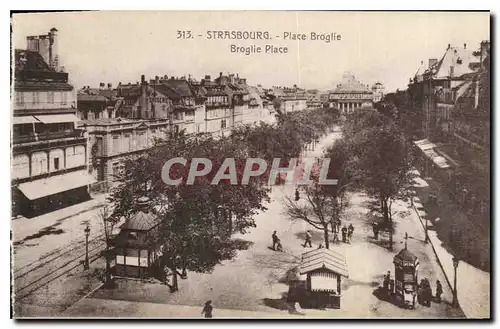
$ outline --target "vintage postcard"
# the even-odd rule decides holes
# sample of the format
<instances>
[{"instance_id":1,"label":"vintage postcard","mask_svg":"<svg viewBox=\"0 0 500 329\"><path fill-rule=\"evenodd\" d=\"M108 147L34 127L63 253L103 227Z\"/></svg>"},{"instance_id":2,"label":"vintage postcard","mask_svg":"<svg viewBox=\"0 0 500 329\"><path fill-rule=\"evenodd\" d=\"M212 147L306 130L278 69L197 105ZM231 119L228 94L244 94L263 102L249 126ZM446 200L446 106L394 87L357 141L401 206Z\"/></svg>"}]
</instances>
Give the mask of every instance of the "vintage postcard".
<instances>
[{"instance_id":1,"label":"vintage postcard","mask_svg":"<svg viewBox=\"0 0 500 329\"><path fill-rule=\"evenodd\" d=\"M91 12L12 13L11 193L12 307L14 318L225 318L450 319L490 319L490 305L490 161L491 63L490 12L180 11L99 11Z\"/></svg>"}]
</instances>

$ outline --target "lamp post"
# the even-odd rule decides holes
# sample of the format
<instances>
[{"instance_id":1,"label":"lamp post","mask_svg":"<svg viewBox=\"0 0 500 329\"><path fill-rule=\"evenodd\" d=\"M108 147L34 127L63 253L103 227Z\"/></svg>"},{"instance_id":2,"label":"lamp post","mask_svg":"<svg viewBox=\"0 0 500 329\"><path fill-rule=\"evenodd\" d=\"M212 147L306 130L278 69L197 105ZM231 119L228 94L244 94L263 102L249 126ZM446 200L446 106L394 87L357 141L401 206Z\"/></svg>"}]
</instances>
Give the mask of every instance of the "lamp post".
<instances>
[{"instance_id":1,"label":"lamp post","mask_svg":"<svg viewBox=\"0 0 500 329\"><path fill-rule=\"evenodd\" d=\"M84 270L88 270L89 268L88 248L88 238L90 234L90 228L88 224L84 230L86 242L86 251L84 265Z\"/></svg>"},{"instance_id":2,"label":"lamp post","mask_svg":"<svg viewBox=\"0 0 500 329\"><path fill-rule=\"evenodd\" d=\"M453 297L452 304L454 307L458 307L457 287L457 269L459 262L459 258L455 257L453 257L454 276L454 280Z\"/></svg>"}]
</instances>

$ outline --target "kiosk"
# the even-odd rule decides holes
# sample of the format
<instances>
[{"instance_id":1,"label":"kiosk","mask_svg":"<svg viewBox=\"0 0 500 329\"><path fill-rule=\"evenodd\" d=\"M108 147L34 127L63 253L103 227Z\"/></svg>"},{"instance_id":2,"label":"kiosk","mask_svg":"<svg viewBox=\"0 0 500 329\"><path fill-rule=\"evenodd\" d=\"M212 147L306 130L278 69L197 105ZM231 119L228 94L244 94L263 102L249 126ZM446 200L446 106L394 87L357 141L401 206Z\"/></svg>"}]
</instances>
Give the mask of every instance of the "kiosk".
<instances>
[{"instance_id":1,"label":"kiosk","mask_svg":"<svg viewBox=\"0 0 500 329\"><path fill-rule=\"evenodd\" d=\"M405 248L398 253L394 258L395 272L395 297L396 301L400 306L408 308L414 308L416 303L416 299L418 287L418 272L419 262L417 257L407 249L407 244L405 241Z\"/></svg>"}]
</instances>

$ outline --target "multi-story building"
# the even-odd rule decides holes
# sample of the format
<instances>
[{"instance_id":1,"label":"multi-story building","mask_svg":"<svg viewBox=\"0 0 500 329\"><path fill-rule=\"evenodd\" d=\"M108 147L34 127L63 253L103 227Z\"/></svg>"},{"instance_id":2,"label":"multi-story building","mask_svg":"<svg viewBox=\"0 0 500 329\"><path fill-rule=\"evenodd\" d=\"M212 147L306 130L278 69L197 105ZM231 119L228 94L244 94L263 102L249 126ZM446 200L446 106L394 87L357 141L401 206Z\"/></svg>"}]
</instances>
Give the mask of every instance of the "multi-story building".
<instances>
[{"instance_id":1,"label":"multi-story building","mask_svg":"<svg viewBox=\"0 0 500 329\"><path fill-rule=\"evenodd\" d=\"M170 121L167 119L147 119L110 118L106 119L97 119L80 121L79 126L87 131L88 135L90 153L89 158L89 162L90 172L97 182L94 189L104 192L113 187L113 183L116 179L119 172L123 167L123 160L132 156L139 155L152 146L155 138L167 138L170 130Z\"/></svg>"},{"instance_id":2,"label":"multi-story building","mask_svg":"<svg viewBox=\"0 0 500 329\"><path fill-rule=\"evenodd\" d=\"M81 120L89 120L103 118L112 118L117 117L120 113L121 107L123 104L123 98L118 96L118 90L112 88L112 83L107 83L107 89L104 88L105 84L101 83L99 89L91 88L86 86L79 90L77 95L78 101L78 115Z\"/></svg>"},{"instance_id":3,"label":"multi-story building","mask_svg":"<svg viewBox=\"0 0 500 329\"><path fill-rule=\"evenodd\" d=\"M224 87L223 90L228 96L231 108L231 112L232 116L231 121L232 121L229 126L232 127L243 124L243 117L246 116L249 109L248 104L249 106L250 97L248 92L246 89L246 79L242 78L239 78L239 75L229 74L226 76L224 76L221 71L218 78L214 79L215 84L219 85Z\"/></svg>"},{"instance_id":4,"label":"multi-story building","mask_svg":"<svg viewBox=\"0 0 500 329\"><path fill-rule=\"evenodd\" d=\"M330 106L334 106L339 109L341 113L345 115L351 112L355 109L363 106L367 106L371 104L373 99L373 93L369 86L363 84L355 78L354 74L347 72L343 76L342 81L329 95Z\"/></svg>"},{"instance_id":5,"label":"multi-story building","mask_svg":"<svg viewBox=\"0 0 500 329\"><path fill-rule=\"evenodd\" d=\"M57 31L54 27L46 36L28 37L28 50L15 50L14 99L13 105L12 168L11 172L14 214L33 216L89 199L88 185L92 183L92 177L88 174L87 161L87 140L85 132L76 128L78 120L76 90L69 82L68 75L59 67L57 49Z\"/></svg>"},{"instance_id":6,"label":"multi-story building","mask_svg":"<svg viewBox=\"0 0 500 329\"><path fill-rule=\"evenodd\" d=\"M423 125L422 129L424 138L434 141L445 141L451 132L451 112L454 104L458 97L465 91L466 87L464 83L470 80L470 74L478 70L479 64L479 58L473 55L473 51L467 49L467 44L462 47L452 47L449 44L441 59L429 59L427 68L422 61L421 66L410 83L409 87L411 94L413 106L421 107L421 112L423 116Z\"/></svg>"},{"instance_id":7,"label":"multi-story building","mask_svg":"<svg viewBox=\"0 0 500 329\"><path fill-rule=\"evenodd\" d=\"M212 81L210 76L206 75L201 84L205 91L206 100L205 103L205 119L206 127L205 131L208 133L220 133L225 134L229 133L233 126L234 111L231 105L230 96L226 90L226 86Z\"/></svg>"},{"instance_id":8,"label":"multi-story building","mask_svg":"<svg viewBox=\"0 0 500 329\"><path fill-rule=\"evenodd\" d=\"M157 79L155 83L150 84L154 89L167 96L172 105L172 122L174 131L184 130L187 134L194 133L201 133L206 131L204 118L205 106L204 102L205 98L204 91L199 87L195 86L191 78L176 78L172 77L169 79Z\"/></svg>"},{"instance_id":9,"label":"multi-story building","mask_svg":"<svg viewBox=\"0 0 500 329\"><path fill-rule=\"evenodd\" d=\"M307 109L307 98L305 90L293 86L293 88L274 86L268 95L275 99L274 103L282 113L301 111Z\"/></svg>"}]
</instances>

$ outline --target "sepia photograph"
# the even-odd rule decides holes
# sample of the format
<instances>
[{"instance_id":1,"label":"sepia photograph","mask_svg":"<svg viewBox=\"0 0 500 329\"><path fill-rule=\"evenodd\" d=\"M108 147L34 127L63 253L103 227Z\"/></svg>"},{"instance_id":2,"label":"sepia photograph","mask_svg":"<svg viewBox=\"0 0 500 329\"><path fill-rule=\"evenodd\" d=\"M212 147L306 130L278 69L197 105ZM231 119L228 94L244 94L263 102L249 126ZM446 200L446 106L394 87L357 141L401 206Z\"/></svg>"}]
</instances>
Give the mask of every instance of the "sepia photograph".
<instances>
[{"instance_id":1,"label":"sepia photograph","mask_svg":"<svg viewBox=\"0 0 500 329\"><path fill-rule=\"evenodd\" d=\"M13 12L11 16L10 192L11 196L11 318L17 319L266 319L491 319L491 128L491 13L484 11L157 11Z\"/></svg>"}]
</instances>

